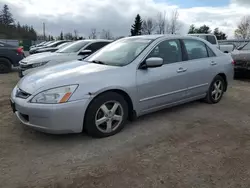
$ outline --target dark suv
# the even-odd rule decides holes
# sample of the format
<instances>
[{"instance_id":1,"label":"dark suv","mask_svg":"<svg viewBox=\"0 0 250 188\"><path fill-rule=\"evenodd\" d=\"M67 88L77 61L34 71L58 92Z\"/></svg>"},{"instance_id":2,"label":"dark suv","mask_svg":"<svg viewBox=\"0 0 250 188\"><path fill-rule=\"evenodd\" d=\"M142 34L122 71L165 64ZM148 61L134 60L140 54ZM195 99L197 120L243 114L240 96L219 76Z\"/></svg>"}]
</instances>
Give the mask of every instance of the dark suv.
<instances>
[{"instance_id":1,"label":"dark suv","mask_svg":"<svg viewBox=\"0 0 250 188\"><path fill-rule=\"evenodd\" d=\"M13 46L5 43L1 41L0 42L0 73L7 73L11 71L12 66L15 67L19 66L19 61L23 59L25 56L22 47Z\"/></svg>"}]
</instances>

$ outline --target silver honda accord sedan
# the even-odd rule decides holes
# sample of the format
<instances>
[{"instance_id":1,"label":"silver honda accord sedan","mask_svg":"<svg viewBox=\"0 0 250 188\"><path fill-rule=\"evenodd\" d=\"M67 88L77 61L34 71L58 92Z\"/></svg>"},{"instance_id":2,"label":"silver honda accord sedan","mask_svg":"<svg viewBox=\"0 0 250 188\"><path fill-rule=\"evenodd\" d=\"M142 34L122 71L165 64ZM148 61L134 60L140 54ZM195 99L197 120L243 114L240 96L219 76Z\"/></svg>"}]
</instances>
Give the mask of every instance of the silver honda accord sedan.
<instances>
[{"instance_id":1,"label":"silver honda accord sedan","mask_svg":"<svg viewBox=\"0 0 250 188\"><path fill-rule=\"evenodd\" d=\"M116 134L124 127L126 120L169 107L200 99L204 99L208 104L218 103L222 97L233 77L233 60L228 54L224 54L205 40L188 36L166 35L148 35L123 38L108 45L90 56L86 60L69 62L36 71L22 78L13 90L11 96L11 105L13 110L20 121L24 124L35 129L45 132L57 134L62 133L76 133L85 131L90 135L96 137L104 137Z\"/></svg>"}]
</instances>

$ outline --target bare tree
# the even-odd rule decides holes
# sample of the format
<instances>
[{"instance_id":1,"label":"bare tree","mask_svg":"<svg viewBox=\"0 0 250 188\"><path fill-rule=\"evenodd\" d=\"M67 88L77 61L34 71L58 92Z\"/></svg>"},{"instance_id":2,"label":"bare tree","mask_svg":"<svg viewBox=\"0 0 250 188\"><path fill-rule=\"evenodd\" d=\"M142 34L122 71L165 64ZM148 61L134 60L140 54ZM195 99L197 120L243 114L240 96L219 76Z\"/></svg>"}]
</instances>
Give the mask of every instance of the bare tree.
<instances>
[{"instance_id":1,"label":"bare tree","mask_svg":"<svg viewBox=\"0 0 250 188\"><path fill-rule=\"evenodd\" d=\"M164 34L165 32L167 22L166 17L166 12L164 11L165 12L160 12L157 14L156 23L156 27L158 28L157 31L158 34Z\"/></svg>"},{"instance_id":2,"label":"bare tree","mask_svg":"<svg viewBox=\"0 0 250 188\"><path fill-rule=\"evenodd\" d=\"M112 33L108 30L103 29L101 33L101 38L104 39L113 39Z\"/></svg>"},{"instance_id":3,"label":"bare tree","mask_svg":"<svg viewBox=\"0 0 250 188\"><path fill-rule=\"evenodd\" d=\"M241 39L249 39L250 37L250 16L246 16L242 18L240 24L239 22L238 27L235 31L235 37Z\"/></svg>"},{"instance_id":4,"label":"bare tree","mask_svg":"<svg viewBox=\"0 0 250 188\"><path fill-rule=\"evenodd\" d=\"M152 34L156 27L156 23L154 19L152 18L147 18L147 19L143 21L142 26L142 30L143 34L148 34L148 35Z\"/></svg>"},{"instance_id":5,"label":"bare tree","mask_svg":"<svg viewBox=\"0 0 250 188\"><path fill-rule=\"evenodd\" d=\"M175 10L173 10L171 16L169 20L169 25L168 25L169 27L165 29L167 29L167 33L172 34L176 34L176 33L180 28L181 25L180 24L178 18L179 20L179 13L177 9Z\"/></svg>"},{"instance_id":6,"label":"bare tree","mask_svg":"<svg viewBox=\"0 0 250 188\"><path fill-rule=\"evenodd\" d=\"M89 36L89 39L96 39L97 37L97 31L94 27L93 29L92 27L91 32Z\"/></svg>"},{"instance_id":7,"label":"bare tree","mask_svg":"<svg viewBox=\"0 0 250 188\"><path fill-rule=\"evenodd\" d=\"M74 40L77 40L78 38L78 32L75 28L74 33Z\"/></svg>"}]
</instances>

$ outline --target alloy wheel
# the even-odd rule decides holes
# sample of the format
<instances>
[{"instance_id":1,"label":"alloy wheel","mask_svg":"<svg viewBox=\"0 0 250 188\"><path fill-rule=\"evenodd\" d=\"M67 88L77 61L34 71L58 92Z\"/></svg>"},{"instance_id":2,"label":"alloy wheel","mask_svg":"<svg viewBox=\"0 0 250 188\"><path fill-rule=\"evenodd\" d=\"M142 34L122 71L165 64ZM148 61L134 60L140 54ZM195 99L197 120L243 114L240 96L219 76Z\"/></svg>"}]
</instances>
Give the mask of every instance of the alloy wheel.
<instances>
[{"instance_id":1,"label":"alloy wheel","mask_svg":"<svg viewBox=\"0 0 250 188\"><path fill-rule=\"evenodd\" d=\"M214 82L211 96L212 96L212 97L215 101L219 100L223 93L223 84L221 80L216 80L218 81Z\"/></svg>"},{"instance_id":2,"label":"alloy wheel","mask_svg":"<svg viewBox=\"0 0 250 188\"><path fill-rule=\"evenodd\" d=\"M96 115L95 116L95 124L98 130L104 133L110 133L116 130L121 124L123 120L124 112L122 106L119 102L115 101L109 101L100 106L100 107L97 111Z\"/></svg>"}]
</instances>

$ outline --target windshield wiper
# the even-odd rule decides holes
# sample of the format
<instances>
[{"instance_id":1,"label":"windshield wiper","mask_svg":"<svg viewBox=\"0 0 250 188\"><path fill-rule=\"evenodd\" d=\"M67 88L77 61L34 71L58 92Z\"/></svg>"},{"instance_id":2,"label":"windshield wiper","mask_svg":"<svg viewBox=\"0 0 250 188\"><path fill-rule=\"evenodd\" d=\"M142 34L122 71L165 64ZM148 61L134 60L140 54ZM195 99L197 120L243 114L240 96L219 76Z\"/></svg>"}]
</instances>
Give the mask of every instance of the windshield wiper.
<instances>
[{"instance_id":1,"label":"windshield wiper","mask_svg":"<svg viewBox=\"0 0 250 188\"><path fill-rule=\"evenodd\" d=\"M94 61L89 61L93 63L105 65L105 64L107 64L102 61L96 60L92 60Z\"/></svg>"}]
</instances>

